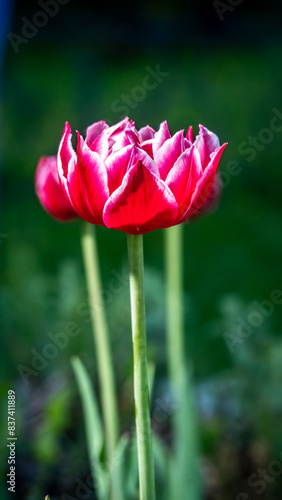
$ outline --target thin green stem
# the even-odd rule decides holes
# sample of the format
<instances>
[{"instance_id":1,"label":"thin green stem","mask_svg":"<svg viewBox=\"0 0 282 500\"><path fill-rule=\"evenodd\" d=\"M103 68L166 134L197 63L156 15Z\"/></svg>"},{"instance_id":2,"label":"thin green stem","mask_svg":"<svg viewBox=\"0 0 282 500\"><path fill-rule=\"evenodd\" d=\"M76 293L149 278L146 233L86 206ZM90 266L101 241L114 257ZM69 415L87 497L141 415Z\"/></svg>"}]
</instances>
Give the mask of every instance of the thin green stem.
<instances>
[{"instance_id":1,"label":"thin green stem","mask_svg":"<svg viewBox=\"0 0 282 500\"><path fill-rule=\"evenodd\" d=\"M166 273L167 310L167 333L168 361L170 376L173 384L177 386L182 376L182 372L185 368L184 327L183 300L183 260L182 249L183 243L182 226L178 225L170 228L165 231L165 251Z\"/></svg>"},{"instance_id":2,"label":"thin green stem","mask_svg":"<svg viewBox=\"0 0 282 500\"><path fill-rule=\"evenodd\" d=\"M186 491L188 500L199 500L201 496L201 488L198 459L198 431L195 412L191 370L185 357L185 340L183 294L183 228L181 224L170 228L165 231L165 251L167 303L167 353L169 373L173 390L177 404L177 408L173 415L174 451L174 467L171 487L176 499L182 491Z\"/></svg>"},{"instance_id":3,"label":"thin green stem","mask_svg":"<svg viewBox=\"0 0 282 500\"><path fill-rule=\"evenodd\" d=\"M94 339L96 350L98 371L100 387L102 410L105 429L106 455L107 461L110 466L113 459L118 437L118 413L114 379L113 366L111 357L109 337L103 302L101 290L101 281L98 257L97 245L95 231L95 227L87 222L83 222L82 229L82 250L90 305Z\"/></svg>"},{"instance_id":4,"label":"thin green stem","mask_svg":"<svg viewBox=\"0 0 282 500\"><path fill-rule=\"evenodd\" d=\"M149 405L146 335L145 314L144 275L143 250L143 235L128 235L128 248L130 272L130 286L132 327L134 366L134 389L138 456L140 500L155 500L155 483L152 444L151 427Z\"/></svg>"}]
</instances>

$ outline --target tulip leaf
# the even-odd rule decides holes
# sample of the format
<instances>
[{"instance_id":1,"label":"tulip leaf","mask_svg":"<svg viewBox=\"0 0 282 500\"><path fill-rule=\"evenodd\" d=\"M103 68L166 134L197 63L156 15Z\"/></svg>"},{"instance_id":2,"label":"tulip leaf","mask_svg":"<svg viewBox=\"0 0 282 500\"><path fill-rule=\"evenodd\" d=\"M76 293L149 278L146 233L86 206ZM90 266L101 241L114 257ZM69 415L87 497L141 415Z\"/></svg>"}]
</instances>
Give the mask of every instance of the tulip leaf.
<instances>
[{"instance_id":1,"label":"tulip leaf","mask_svg":"<svg viewBox=\"0 0 282 500\"><path fill-rule=\"evenodd\" d=\"M152 402L152 398L154 385L155 375L155 365L153 362L149 362L147 372L148 370L148 388L149 392L150 402Z\"/></svg>"},{"instance_id":2,"label":"tulip leaf","mask_svg":"<svg viewBox=\"0 0 282 500\"><path fill-rule=\"evenodd\" d=\"M136 494L138 491L138 464L137 445L137 441L135 435L130 444L129 451L128 463L127 468L127 475L125 479L125 487L126 497L131 498L135 498Z\"/></svg>"},{"instance_id":3,"label":"tulip leaf","mask_svg":"<svg viewBox=\"0 0 282 500\"><path fill-rule=\"evenodd\" d=\"M175 434L174 439L174 446L170 463L171 493L177 498L181 495L183 491L187 491L187 497L191 500L202 500L202 491L201 480L199 470L199 456L198 429L194 401L194 396L191 375L191 368L185 371L179 370L178 391L180 404L173 414Z\"/></svg>"},{"instance_id":4,"label":"tulip leaf","mask_svg":"<svg viewBox=\"0 0 282 500\"><path fill-rule=\"evenodd\" d=\"M104 435L97 401L90 378L82 362L78 357L73 357L71 362L75 375L81 399L84 416L87 444L91 470L94 482L97 489L99 500L105 500L108 498L109 488L109 474L103 467L101 460L101 456L104 444Z\"/></svg>"},{"instance_id":5,"label":"tulip leaf","mask_svg":"<svg viewBox=\"0 0 282 500\"><path fill-rule=\"evenodd\" d=\"M125 493L125 470L126 452L128 447L129 441L129 437L126 435L122 435L117 445L113 461L111 465L111 475L112 483L114 486L115 497L119 500L125 500L127 497Z\"/></svg>"},{"instance_id":6,"label":"tulip leaf","mask_svg":"<svg viewBox=\"0 0 282 500\"><path fill-rule=\"evenodd\" d=\"M168 451L164 443L159 436L153 433L152 438L153 438L153 442L154 460L156 469L159 473L163 481L168 475Z\"/></svg>"}]
</instances>

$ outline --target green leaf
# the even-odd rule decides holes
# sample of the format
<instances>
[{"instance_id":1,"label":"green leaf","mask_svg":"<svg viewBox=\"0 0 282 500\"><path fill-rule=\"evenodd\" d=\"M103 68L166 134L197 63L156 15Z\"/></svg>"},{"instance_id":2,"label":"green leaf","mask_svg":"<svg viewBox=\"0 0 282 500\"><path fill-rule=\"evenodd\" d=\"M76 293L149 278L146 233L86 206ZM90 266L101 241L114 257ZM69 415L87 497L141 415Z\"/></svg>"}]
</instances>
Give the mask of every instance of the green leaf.
<instances>
[{"instance_id":1,"label":"green leaf","mask_svg":"<svg viewBox=\"0 0 282 500\"><path fill-rule=\"evenodd\" d=\"M153 390L155 377L155 365L153 362L149 362L148 365L147 372L148 370L148 388L149 392L150 402L152 401Z\"/></svg>"},{"instance_id":2,"label":"green leaf","mask_svg":"<svg viewBox=\"0 0 282 500\"><path fill-rule=\"evenodd\" d=\"M190 500L201 500L203 497L201 479L199 471L199 454L198 431L191 374L191 370L180 370L178 384L178 399L181 403L173 414L174 426L175 431L174 440L174 447L170 463L171 494L178 498L185 490Z\"/></svg>"},{"instance_id":3,"label":"green leaf","mask_svg":"<svg viewBox=\"0 0 282 500\"><path fill-rule=\"evenodd\" d=\"M163 482L168 476L168 451L165 444L164 443L159 436L153 433L152 437L153 439L153 447L155 466L157 470L162 478Z\"/></svg>"},{"instance_id":4,"label":"green leaf","mask_svg":"<svg viewBox=\"0 0 282 500\"><path fill-rule=\"evenodd\" d=\"M127 468L127 475L125 481L125 486L126 496L129 498L135 497L137 491L138 492L138 464L137 445L137 441L135 435L130 444L128 461Z\"/></svg>"},{"instance_id":5,"label":"green leaf","mask_svg":"<svg viewBox=\"0 0 282 500\"><path fill-rule=\"evenodd\" d=\"M114 485L115 497L121 500L126 500L125 487L125 470L126 452L129 442L129 438L127 435L123 435L120 439L117 445L114 456L111 466L111 472L112 484Z\"/></svg>"},{"instance_id":6,"label":"green leaf","mask_svg":"<svg viewBox=\"0 0 282 500\"><path fill-rule=\"evenodd\" d=\"M109 490L109 474L107 470L105 470L101 461L101 456L104 444L104 435L97 401L90 378L84 366L78 357L73 357L71 362L75 375L78 386L83 408L87 444L90 463L93 479L98 492L99 500L105 500L108 498Z\"/></svg>"}]
</instances>

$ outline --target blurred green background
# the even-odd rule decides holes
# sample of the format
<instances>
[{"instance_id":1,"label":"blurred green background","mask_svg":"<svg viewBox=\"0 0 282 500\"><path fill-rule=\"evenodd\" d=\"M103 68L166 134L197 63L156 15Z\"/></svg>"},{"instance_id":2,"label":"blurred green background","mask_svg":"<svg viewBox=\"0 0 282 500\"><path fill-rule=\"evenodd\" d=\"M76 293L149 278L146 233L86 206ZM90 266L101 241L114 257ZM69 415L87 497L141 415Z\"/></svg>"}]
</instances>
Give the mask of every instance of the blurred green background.
<instances>
[{"instance_id":1,"label":"blurred green background","mask_svg":"<svg viewBox=\"0 0 282 500\"><path fill-rule=\"evenodd\" d=\"M245 340L237 336L240 317L249 324L250 314L259 310L254 303L269 300L273 290L282 288L281 258L282 254L282 91L280 10L278 2L242 3L232 10L226 11L221 22L212 2L203 1L194 6L181 3L132 6L128 3L110 8L71 0L27 43L20 43L17 55L8 39L2 86L2 165L1 286L0 307L2 347L0 353L1 386L1 498L8 498L5 475L7 471L6 426L8 388L17 391L17 491L13 498L29 500L42 499L47 492L53 500L75 494L78 478L84 479L89 473L81 408L69 361L71 354L79 354L92 375L97 390L96 364L88 315L82 315L87 302L81 254L79 221L61 225L43 211L34 193L34 172L39 156L56 154L65 121L83 134L90 123L102 119L113 123L123 118L125 110L118 109L123 94L135 95L135 87L141 86L148 67L167 73L155 89L150 90L142 101L132 100L127 112L138 128L148 123L155 128L166 118L171 132L202 123L218 135L221 142L229 142L220 164L224 186L219 207L214 213L185 225L185 309L187 358L192 361L201 440L202 470L207 500L282 499L281 473L275 476L269 468L274 460L282 462L282 367L281 304L275 304L271 314L264 313ZM129 431L134 421L131 373L132 363L128 284L126 280L127 259L125 234L99 227L97 231L107 315L109 319L122 427L122 431ZM169 397L165 347L165 286L162 230L144 236L149 357L157 366L154 399L167 402ZM82 331L75 337L37 372L30 372L34 355L43 354L50 337L63 331L68 321L74 321ZM40 7L32 1L15 4L10 31L22 35L22 15L31 20ZM270 477L261 493L248 479L265 467ZM168 411L166 417L156 425L156 431L170 443L170 415ZM108 283L117 272L122 282L120 293L112 294ZM254 158L246 151L251 137L256 139ZM271 130L275 115L280 131ZM230 175L230 167L236 161L236 174ZM91 490L86 498L95 499L95 493ZM235 340L230 350L226 338Z\"/></svg>"}]
</instances>

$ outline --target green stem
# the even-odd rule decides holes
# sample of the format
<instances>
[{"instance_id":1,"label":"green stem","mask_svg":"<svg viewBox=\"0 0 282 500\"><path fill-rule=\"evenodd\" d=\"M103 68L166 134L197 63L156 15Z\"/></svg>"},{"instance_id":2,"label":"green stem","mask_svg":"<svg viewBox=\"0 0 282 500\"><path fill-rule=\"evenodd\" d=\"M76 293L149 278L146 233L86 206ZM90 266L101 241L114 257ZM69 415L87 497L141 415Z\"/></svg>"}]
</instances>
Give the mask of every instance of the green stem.
<instances>
[{"instance_id":1,"label":"green stem","mask_svg":"<svg viewBox=\"0 0 282 500\"><path fill-rule=\"evenodd\" d=\"M112 361L111 357L109 337L101 291L101 280L99 266L98 255L95 231L95 227L91 223L83 222L82 229L82 249L86 278L92 320L94 339L96 350L101 399L103 417L105 428L106 456L109 466L114 458L114 454L118 437L118 413Z\"/></svg>"},{"instance_id":2,"label":"green stem","mask_svg":"<svg viewBox=\"0 0 282 500\"><path fill-rule=\"evenodd\" d=\"M188 500L199 500L201 496L201 485L199 471L198 430L195 412L194 399L191 370L185 357L185 339L183 297L183 228L181 224L170 228L165 231L165 249L167 301L167 351L169 374L178 407L173 415L174 451L174 467L171 487L176 499L182 491L186 491Z\"/></svg>"},{"instance_id":3,"label":"green stem","mask_svg":"<svg viewBox=\"0 0 282 500\"><path fill-rule=\"evenodd\" d=\"M182 282L183 276L183 262L182 247L183 243L182 226L178 225L170 228L165 231L165 248L166 276L167 306L167 332L168 362L171 381L177 387L182 376L181 373L185 368L184 324L183 303L183 286Z\"/></svg>"},{"instance_id":4,"label":"green stem","mask_svg":"<svg viewBox=\"0 0 282 500\"><path fill-rule=\"evenodd\" d=\"M146 337L145 312L144 279L143 246L143 235L128 235L128 248L130 272L130 286L132 327L134 366L134 390L136 421L137 443L139 475L139 485L140 495L139 500L155 500L155 486L153 456L149 404Z\"/></svg>"}]
</instances>

